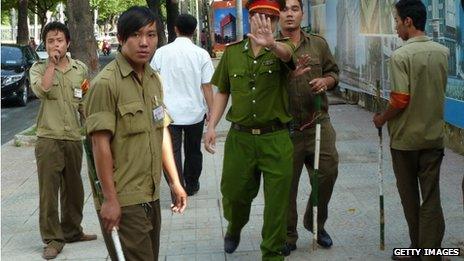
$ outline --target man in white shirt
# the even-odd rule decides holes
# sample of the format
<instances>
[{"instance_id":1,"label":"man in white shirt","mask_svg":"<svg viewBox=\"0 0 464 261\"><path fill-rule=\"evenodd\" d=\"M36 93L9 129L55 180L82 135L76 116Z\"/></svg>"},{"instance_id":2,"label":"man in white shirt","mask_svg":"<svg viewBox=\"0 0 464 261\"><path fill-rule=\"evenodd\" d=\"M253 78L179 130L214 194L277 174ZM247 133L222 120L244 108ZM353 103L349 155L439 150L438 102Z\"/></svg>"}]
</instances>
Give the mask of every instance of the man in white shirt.
<instances>
[{"instance_id":1,"label":"man in white shirt","mask_svg":"<svg viewBox=\"0 0 464 261\"><path fill-rule=\"evenodd\" d=\"M214 68L210 57L207 51L195 45L192 40L197 24L196 18L188 14L180 14L176 20L175 29L177 36L175 41L158 49L155 54L151 64L154 69L160 72L163 82L165 97L164 101L173 122L169 127L171 133L176 164L180 178L189 196L196 194L199 189L199 179L202 169L202 163L201 142L204 124L209 120L209 112L213 102L213 93L210 81L214 72ZM183 137L184 144L185 161L183 167L181 150Z\"/></svg>"}]
</instances>

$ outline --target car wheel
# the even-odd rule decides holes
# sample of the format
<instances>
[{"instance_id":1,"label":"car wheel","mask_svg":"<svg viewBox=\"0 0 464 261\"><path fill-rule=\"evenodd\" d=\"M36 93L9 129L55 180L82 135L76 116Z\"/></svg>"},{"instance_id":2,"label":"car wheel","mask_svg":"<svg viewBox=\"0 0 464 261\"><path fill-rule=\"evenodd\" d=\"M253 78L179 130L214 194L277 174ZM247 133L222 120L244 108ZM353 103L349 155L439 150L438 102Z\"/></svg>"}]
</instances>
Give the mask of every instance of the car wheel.
<instances>
[{"instance_id":1,"label":"car wheel","mask_svg":"<svg viewBox=\"0 0 464 261\"><path fill-rule=\"evenodd\" d=\"M22 91L18 94L18 105L22 106L26 106L28 99L29 94L29 90L27 82L25 82L22 87Z\"/></svg>"}]
</instances>

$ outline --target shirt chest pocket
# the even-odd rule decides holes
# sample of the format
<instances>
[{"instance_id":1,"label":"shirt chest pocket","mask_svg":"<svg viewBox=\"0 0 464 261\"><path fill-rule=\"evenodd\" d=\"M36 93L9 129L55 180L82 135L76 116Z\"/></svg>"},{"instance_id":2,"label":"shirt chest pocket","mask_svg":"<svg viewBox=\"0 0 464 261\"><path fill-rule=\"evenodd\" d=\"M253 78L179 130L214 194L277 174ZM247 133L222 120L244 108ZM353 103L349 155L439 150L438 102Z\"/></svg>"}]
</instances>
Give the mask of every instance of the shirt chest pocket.
<instances>
[{"instance_id":1,"label":"shirt chest pocket","mask_svg":"<svg viewBox=\"0 0 464 261\"><path fill-rule=\"evenodd\" d=\"M137 101L138 102L132 102L118 105L118 110L121 116L120 121L120 128L118 128L121 132L122 136L129 136L138 134L144 132L146 127L146 117L142 103Z\"/></svg>"},{"instance_id":2,"label":"shirt chest pocket","mask_svg":"<svg viewBox=\"0 0 464 261\"><path fill-rule=\"evenodd\" d=\"M266 86L273 87L280 86L280 82L281 76L282 78L280 65L277 60L271 65L263 65L258 71L258 76L261 83L262 83Z\"/></svg>"},{"instance_id":3,"label":"shirt chest pocket","mask_svg":"<svg viewBox=\"0 0 464 261\"><path fill-rule=\"evenodd\" d=\"M231 92L235 92L235 93L239 92L246 93L248 88L248 83L246 78L245 71L244 69L236 69L230 71L229 76L230 86Z\"/></svg>"},{"instance_id":4,"label":"shirt chest pocket","mask_svg":"<svg viewBox=\"0 0 464 261\"><path fill-rule=\"evenodd\" d=\"M321 77L323 72L322 71L322 67L321 62L319 58L313 58L309 61L309 65L311 69L310 73L311 71L312 78L317 78Z\"/></svg>"},{"instance_id":5,"label":"shirt chest pocket","mask_svg":"<svg viewBox=\"0 0 464 261\"><path fill-rule=\"evenodd\" d=\"M60 85L59 81L55 79L54 81L53 79L52 85L48 92L47 93L47 98L50 100L55 100L59 99L60 91Z\"/></svg>"}]
</instances>

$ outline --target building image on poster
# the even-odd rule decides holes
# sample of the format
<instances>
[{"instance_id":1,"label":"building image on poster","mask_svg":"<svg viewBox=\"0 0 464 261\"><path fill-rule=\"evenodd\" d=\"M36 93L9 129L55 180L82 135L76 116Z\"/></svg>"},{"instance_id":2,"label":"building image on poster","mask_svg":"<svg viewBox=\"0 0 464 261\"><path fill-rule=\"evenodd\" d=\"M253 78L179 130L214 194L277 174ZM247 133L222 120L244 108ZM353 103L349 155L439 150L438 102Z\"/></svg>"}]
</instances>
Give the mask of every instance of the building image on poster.
<instances>
[{"instance_id":1,"label":"building image on poster","mask_svg":"<svg viewBox=\"0 0 464 261\"><path fill-rule=\"evenodd\" d=\"M212 3L212 19L214 34L214 40L213 38L215 44L214 49L223 49L225 45L233 42L237 41L237 24L236 20L237 14L235 5L235 1L217 1ZM248 12L245 7L245 1L242 1L243 32L245 36L249 31Z\"/></svg>"},{"instance_id":2,"label":"building image on poster","mask_svg":"<svg viewBox=\"0 0 464 261\"><path fill-rule=\"evenodd\" d=\"M388 99L390 87L389 62L392 52L400 47L405 43L397 36L394 19L395 11L394 4L395 0L306 0L309 9L312 32L320 34L326 38L340 68L340 81L339 85L341 88L375 95L375 82L380 80L382 89L382 96ZM460 128L464 128L464 80L464 11L460 1L452 0L422 0L427 9L426 35L435 41L447 47L450 52L449 60L448 81L446 92L445 111L445 119L447 123Z\"/></svg>"}]
</instances>

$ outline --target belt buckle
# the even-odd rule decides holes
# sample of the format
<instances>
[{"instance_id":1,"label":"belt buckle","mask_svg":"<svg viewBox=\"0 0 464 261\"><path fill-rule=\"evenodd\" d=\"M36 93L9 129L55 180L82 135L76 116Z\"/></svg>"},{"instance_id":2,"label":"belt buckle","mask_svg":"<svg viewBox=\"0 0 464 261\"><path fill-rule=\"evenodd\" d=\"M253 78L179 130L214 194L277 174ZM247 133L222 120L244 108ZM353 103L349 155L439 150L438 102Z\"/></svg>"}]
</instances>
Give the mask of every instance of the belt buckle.
<instances>
[{"instance_id":1,"label":"belt buckle","mask_svg":"<svg viewBox=\"0 0 464 261\"><path fill-rule=\"evenodd\" d=\"M261 134L261 130L259 129L252 129L251 132L253 135L260 135Z\"/></svg>"}]
</instances>

